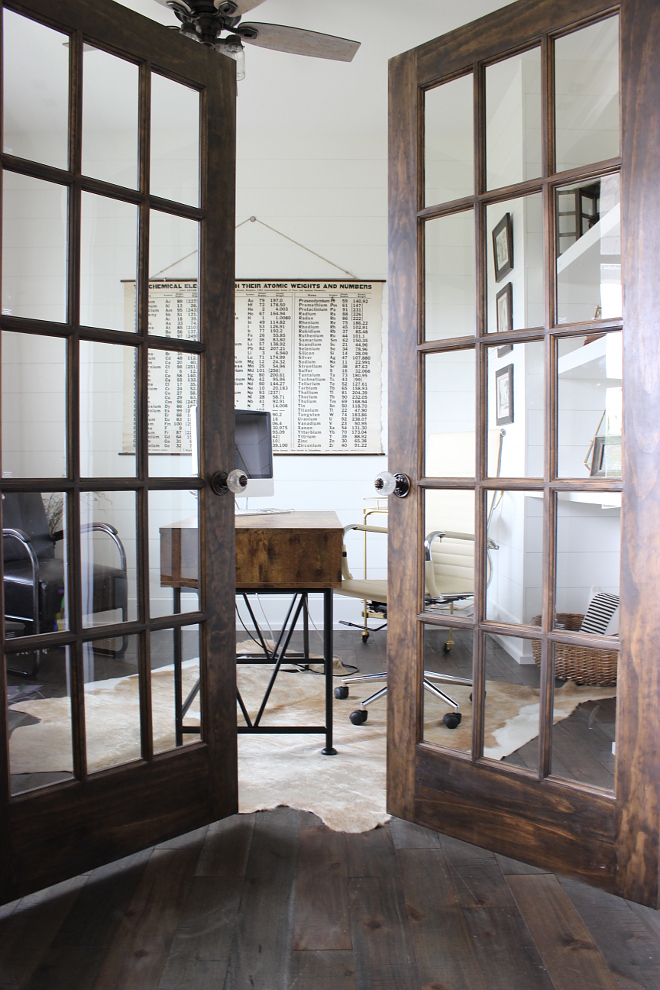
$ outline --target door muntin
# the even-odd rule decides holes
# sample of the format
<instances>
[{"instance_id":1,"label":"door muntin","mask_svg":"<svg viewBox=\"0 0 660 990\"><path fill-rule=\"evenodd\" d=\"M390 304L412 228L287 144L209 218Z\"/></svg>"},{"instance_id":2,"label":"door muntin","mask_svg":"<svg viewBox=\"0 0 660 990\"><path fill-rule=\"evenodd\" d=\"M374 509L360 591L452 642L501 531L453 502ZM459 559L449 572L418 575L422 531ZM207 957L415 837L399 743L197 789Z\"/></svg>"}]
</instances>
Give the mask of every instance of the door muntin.
<instances>
[{"instance_id":1,"label":"door muntin","mask_svg":"<svg viewBox=\"0 0 660 990\"><path fill-rule=\"evenodd\" d=\"M231 745L216 753L214 773L209 771L209 704L222 714L228 674L208 676L208 627L224 627L234 584L224 563L225 595L199 536L208 527L219 534L228 526L228 513L204 498L205 438L212 435L220 457L228 457L232 403L205 404L202 385L225 392L222 327L229 336L232 278L207 288L206 268L233 265L233 242L221 243L222 234L233 230L232 199L207 190L233 181L233 77L223 64L129 11L106 4L117 22L102 41L86 33L96 18L92 6L82 2L69 12L72 22L51 27L40 0L19 13L4 8L5 34L23 43L26 67L40 83L44 50L55 66L53 134L30 144L29 132L42 135L45 107L9 84L16 51L5 63L3 182L3 511L8 520L8 503L26 539L11 564L34 594L10 606L8 545L20 543L5 532L5 653L8 667L43 679L43 698L28 697L3 710L12 738L5 761L6 812L17 866L8 891L27 890L80 868L234 810L236 787ZM27 870L18 821L47 810L43 837L54 851L51 873ZM186 541L175 587L163 567L162 547L185 520ZM70 815L91 815L77 862L67 861L62 844ZM94 811L92 795L110 792L122 778L126 783L123 808L112 798L105 823ZM168 99L174 119L186 120L179 141L169 137L164 116ZM184 698L194 695L183 719L175 704L177 679ZM117 816L124 822L122 838L107 839ZM215 751L221 734L214 715L210 746ZM170 760L170 794L159 782ZM207 609L207 574L217 592ZM211 160L216 171L202 173L200 165ZM212 223L219 236L207 238L206 223ZM168 290L154 300L155 284ZM71 785L83 788L72 803ZM206 337L211 316L215 334Z\"/></svg>"}]
</instances>

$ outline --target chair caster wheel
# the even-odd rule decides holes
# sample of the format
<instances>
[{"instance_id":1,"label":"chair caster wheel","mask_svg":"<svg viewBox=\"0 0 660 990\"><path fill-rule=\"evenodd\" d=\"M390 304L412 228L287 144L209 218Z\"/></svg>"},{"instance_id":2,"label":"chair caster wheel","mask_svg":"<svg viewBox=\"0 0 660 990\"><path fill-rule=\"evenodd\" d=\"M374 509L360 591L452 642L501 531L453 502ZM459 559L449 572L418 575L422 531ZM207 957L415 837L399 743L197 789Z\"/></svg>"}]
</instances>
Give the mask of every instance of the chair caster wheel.
<instances>
[{"instance_id":1,"label":"chair caster wheel","mask_svg":"<svg viewBox=\"0 0 660 990\"><path fill-rule=\"evenodd\" d=\"M356 710L350 714L350 721L355 725L359 725L364 724L367 720L368 716L368 712L365 710Z\"/></svg>"},{"instance_id":2,"label":"chair caster wheel","mask_svg":"<svg viewBox=\"0 0 660 990\"><path fill-rule=\"evenodd\" d=\"M451 650L451 645L445 642L443 645L443 653L448 654Z\"/></svg>"},{"instance_id":3,"label":"chair caster wheel","mask_svg":"<svg viewBox=\"0 0 660 990\"><path fill-rule=\"evenodd\" d=\"M349 688L343 685L339 685L334 690L334 695L336 699L342 700L347 698L349 694Z\"/></svg>"},{"instance_id":4,"label":"chair caster wheel","mask_svg":"<svg viewBox=\"0 0 660 990\"><path fill-rule=\"evenodd\" d=\"M453 729L457 728L461 721L462 717L460 712L452 713L444 714L443 721L444 725L449 729Z\"/></svg>"},{"instance_id":5,"label":"chair caster wheel","mask_svg":"<svg viewBox=\"0 0 660 990\"><path fill-rule=\"evenodd\" d=\"M361 637L363 644L366 644L369 638L369 633L364 631L361 635Z\"/></svg>"}]
</instances>

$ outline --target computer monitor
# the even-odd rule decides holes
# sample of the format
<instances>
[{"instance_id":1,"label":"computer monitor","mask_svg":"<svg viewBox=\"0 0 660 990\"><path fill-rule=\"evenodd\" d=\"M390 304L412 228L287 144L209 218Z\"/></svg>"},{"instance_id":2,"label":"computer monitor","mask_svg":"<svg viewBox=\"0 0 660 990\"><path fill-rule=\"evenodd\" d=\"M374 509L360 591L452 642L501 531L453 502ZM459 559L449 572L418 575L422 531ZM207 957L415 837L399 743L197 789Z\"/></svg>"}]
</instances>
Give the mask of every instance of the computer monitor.
<instances>
[{"instance_id":1,"label":"computer monitor","mask_svg":"<svg viewBox=\"0 0 660 990\"><path fill-rule=\"evenodd\" d=\"M271 413L266 411L235 409L235 466L246 474L248 481L247 488L241 493L246 497L265 497L274 495L273 462L271 423Z\"/></svg>"}]
</instances>

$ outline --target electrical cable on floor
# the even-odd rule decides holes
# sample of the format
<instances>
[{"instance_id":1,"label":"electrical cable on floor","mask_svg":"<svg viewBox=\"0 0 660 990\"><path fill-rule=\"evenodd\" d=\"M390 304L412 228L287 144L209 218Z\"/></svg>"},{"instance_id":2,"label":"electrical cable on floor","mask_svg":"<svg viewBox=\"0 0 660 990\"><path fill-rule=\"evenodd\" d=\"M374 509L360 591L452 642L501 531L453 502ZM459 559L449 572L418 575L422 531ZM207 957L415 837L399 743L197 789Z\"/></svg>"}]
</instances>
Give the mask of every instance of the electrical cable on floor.
<instances>
[{"instance_id":1,"label":"electrical cable on floor","mask_svg":"<svg viewBox=\"0 0 660 990\"><path fill-rule=\"evenodd\" d=\"M244 622L239 610L238 603L235 603L235 611L241 625L246 633L253 642L261 648L261 644L252 634Z\"/></svg>"},{"instance_id":2,"label":"electrical cable on floor","mask_svg":"<svg viewBox=\"0 0 660 990\"><path fill-rule=\"evenodd\" d=\"M338 661L349 675L359 673L359 668L357 665L345 663L341 656L333 654L333 662ZM317 628L310 611L309 615L309 619L317 635L322 638L322 633ZM333 671L333 676L338 677L346 676L343 672L336 674ZM323 672L313 671L311 672L320 674Z\"/></svg>"},{"instance_id":3,"label":"electrical cable on floor","mask_svg":"<svg viewBox=\"0 0 660 990\"><path fill-rule=\"evenodd\" d=\"M341 656L333 654L333 662L336 661L343 667L343 671L336 673L332 672L334 677L342 677L359 673L359 667L354 664L346 663ZM324 671L311 670L311 664L301 663L291 663L288 668L282 667L282 671L291 673L307 671L315 675L324 676ZM251 640L257 645L261 646L261 644L249 630L242 618L237 602L235 609L241 625ZM254 593L269 631L272 642L275 643L275 638L269 621L259 595ZM322 641L322 634L316 625L310 611L309 618L314 630Z\"/></svg>"},{"instance_id":4,"label":"electrical cable on floor","mask_svg":"<svg viewBox=\"0 0 660 990\"><path fill-rule=\"evenodd\" d=\"M259 594L255 592L255 596L258 603L264 619L266 623L272 642L275 643L275 637L266 613L265 611Z\"/></svg>"}]
</instances>

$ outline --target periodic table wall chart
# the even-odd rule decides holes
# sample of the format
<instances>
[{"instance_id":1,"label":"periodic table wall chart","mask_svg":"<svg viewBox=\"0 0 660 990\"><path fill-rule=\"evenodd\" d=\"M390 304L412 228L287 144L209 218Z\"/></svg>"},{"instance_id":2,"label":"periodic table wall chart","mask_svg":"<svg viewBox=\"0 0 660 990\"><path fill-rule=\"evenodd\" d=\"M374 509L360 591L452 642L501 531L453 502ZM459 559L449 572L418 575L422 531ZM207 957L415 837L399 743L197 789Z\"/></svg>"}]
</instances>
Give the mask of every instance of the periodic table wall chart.
<instances>
[{"instance_id":1,"label":"periodic table wall chart","mask_svg":"<svg viewBox=\"0 0 660 990\"><path fill-rule=\"evenodd\" d=\"M370 282L237 280L236 286L235 406L239 408L271 410L274 450L280 453L381 453L381 370L382 282Z\"/></svg>"},{"instance_id":2,"label":"periodic table wall chart","mask_svg":"<svg viewBox=\"0 0 660 990\"><path fill-rule=\"evenodd\" d=\"M382 281L241 280L236 282L235 341L235 407L268 410L272 413L273 452L298 454L381 453L381 385ZM190 453L190 407L197 404L196 360L170 352L149 352L149 453ZM197 282L164 280L149 284L149 333L197 340ZM125 283L127 326L134 326L135 282ZM132 414L124 432L124 451L133 451Z\"/></svg>"},{"instance_id":3,"label":"periodic table wall chart","mask_svg":"<svg viewBox=\"0 0 660 990\"><path fill-rule=\"evenodd\" d=\"M148 354L148 445L150 454L191 454L190 408L198 405L198 355L150 348ZM150 282L148 311L149 333L162 337L170 337L193 341L198 339L197 296L197 280L155 280ZM136 293L134 281L126 281L124 285L125 327L135 328ZM124 411L123 453L135 452L134 415L132 405ZM131 403L134 394L132 384L129 380L136 373L132 349L126 348L124 401Z\"/></svg>"}]
</instances>

